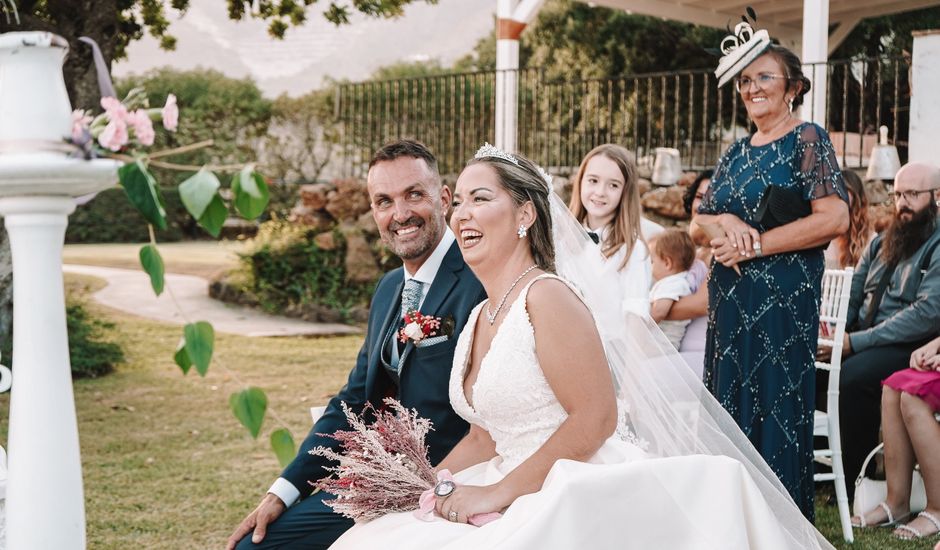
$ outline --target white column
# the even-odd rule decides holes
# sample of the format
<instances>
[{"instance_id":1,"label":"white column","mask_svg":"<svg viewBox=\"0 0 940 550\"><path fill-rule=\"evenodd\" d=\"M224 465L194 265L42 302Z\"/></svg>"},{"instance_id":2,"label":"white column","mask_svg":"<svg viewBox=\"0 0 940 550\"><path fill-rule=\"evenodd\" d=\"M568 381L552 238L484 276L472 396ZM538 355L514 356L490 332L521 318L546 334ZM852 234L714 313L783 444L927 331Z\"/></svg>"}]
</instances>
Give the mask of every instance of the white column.
<instances>
[{"instance_id":1,"label":"white column","mask_svg":"<svg viewBox=\"0 0 940 550\"><path fill-rule=\"evenodd\" d=\"M495 134L495 145L506 152L515 152L517 141L518 95L519 39L499 39L497 43L496 106L495 119L496 123Z\"/></svg>"},{"instance_id":2,"label":"white column","mask_svg":"<svg viewBox=\"0 0 940 550\"><path fill-rule=\"evenodd\" d=\"M9 426L9 475L7 489L7 549L31 549L82 550L86 546L83 493L77 422L74 404L66 328L61 257L67 218L76 206L69 196L21 196L0 198L0 211L9 235L13 261L14 297L13 388L11 394Z\"/></svg>"},{"instance_id":3,"label":"white column","mask_svg":"<svg viewBox=\"0 0 940 550\"><path fill-rule=\"evenodd\" d=\"M937 150L937 143L940 138L940 104L937 100L937 90L940 90L940 30L915 31L914 34L911 74L911 97L908 144L908 162L924 162L939 166Z\"/></svg>"},{"instance_id":4,"label":"white column","mask_svg":"<svg viewBox=\"0 0 940 550\"><path fill-rule=\"evenodd\" d=\"M825 127L826 111L827 68L825 64L828 60L829 0L804 0L803 9L802 58L804 65L804 73L812 82L811 92L804 99L804 107L801 113L802 117Z\"/></svg>"}]
</instances>

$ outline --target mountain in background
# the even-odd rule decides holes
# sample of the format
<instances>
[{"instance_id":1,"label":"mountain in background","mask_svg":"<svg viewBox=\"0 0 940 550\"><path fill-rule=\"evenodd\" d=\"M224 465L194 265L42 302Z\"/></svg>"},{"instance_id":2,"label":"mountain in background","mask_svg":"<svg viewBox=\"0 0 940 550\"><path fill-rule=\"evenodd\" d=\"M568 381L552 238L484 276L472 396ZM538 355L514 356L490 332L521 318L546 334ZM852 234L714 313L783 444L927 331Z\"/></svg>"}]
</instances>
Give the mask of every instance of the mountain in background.
<instances>
[{"instance_id":1,"label":"mountain in background","mask_svg":"<svg viewBox=\"0 0 940 550\"><path fill-rule=\"evenodd\" d=\"M297 96L320 87L325 77L336 79L363 80L380 67L398 62L437 59L446 67L471 51L479 39L493 30L496 0L440 0L436 6L420 3L408 5L402 18L385 20L368 18L357 13L350 25L335 27L314 10L310 10L305 26L289 29L283 41L268 36L266 22L254 20L233 21L228 18L223 0L192 0L185 16L171 18L170 33L178 38L176 51L161 51L156 40L149 36L129 44L128 58L114 63L113 74L120 77L145 72L153 68L167 66L183 70L199 67L216 69L234 78L252 77L266 96L274 97L282 93Z\"/></svg>"}]
</instances>

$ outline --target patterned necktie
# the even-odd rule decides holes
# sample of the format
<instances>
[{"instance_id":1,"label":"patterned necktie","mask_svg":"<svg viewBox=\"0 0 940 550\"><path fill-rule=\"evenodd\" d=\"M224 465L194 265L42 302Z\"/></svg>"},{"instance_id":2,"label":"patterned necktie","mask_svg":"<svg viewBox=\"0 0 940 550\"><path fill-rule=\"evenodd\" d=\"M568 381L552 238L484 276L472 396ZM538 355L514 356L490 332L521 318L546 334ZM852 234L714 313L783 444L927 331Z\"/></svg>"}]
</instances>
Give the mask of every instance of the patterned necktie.
<instances>
[{"instance_id":1,"label":"patterned necktie","mask_svg":"<svg viewBox=\"0 0 940 550\"><path fill-rule=\"evenodd\" d=\"M422 287L423 283L415 279L408 279L405 283L402 293L401 302L401 307L398 322L392 326L397 327L392 333L392 340L397 352L397 360L393 359L392 366L397 370L401 368L400 363L401 355L404 349L404 343L397 339L398 331L403 325L403 319L405 314L411 311L417 311L422 293Z\"/></svg>"},{"instance_id":2,"label":"patterned necktie","mask_svg":"<svg viewBox=\"0 0 940 550\"><path fill-rule=\"evenodd\" d=\"M418 310L420 300L422 292L422 283L414 278L406 280L402 294L400 316L399 321L403 318L406 313Z\"/></svg>"}]
</instances>

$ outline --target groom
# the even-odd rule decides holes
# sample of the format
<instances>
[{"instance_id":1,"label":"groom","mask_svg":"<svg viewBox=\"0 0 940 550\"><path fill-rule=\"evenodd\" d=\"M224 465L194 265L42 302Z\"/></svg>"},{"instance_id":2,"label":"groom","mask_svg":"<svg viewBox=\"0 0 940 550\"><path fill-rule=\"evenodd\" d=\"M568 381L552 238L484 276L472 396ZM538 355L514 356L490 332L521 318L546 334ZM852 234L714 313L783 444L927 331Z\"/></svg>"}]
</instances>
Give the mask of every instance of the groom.
<instances>
[{"instance_id":1,"label":"groom","mask_svg":"<svg viewBox=\"0 0 940 550\"><path fill-rule=\"evenodd\" d=\"M333 512L323 501L333 496L322 492L312 494L311 484L328 474L323 468L331 464L324 458L307 453L316 446L339 448L335 440L319 435L350 429L340 405L343 401L357 414L367 402L379 408L384 397L395 397L406 407L416 409L419 415L432 421L434 428L427 436L431 463L438 463L465 434L469 426L453 412L448 399L448 386L456 340L467 320L470 310L485 297L482 286L465 264L445 217L451 202L451 190L442 185L435 157L422 143L403 139L381 147L370 162L367 183L372 211L383 242L403 260L404 267L388 272L379 282L372 300L366 338L344 388L334 397L301 446L300 451L267 492L258 507L245 518L228 540L227 550L288 548L325 549L353 524L351 520ZM403 344L396 339L404 310L413 310L442 319L448 336L427 339L416 345L411 339Z\"/></svg>"}]
</instances>

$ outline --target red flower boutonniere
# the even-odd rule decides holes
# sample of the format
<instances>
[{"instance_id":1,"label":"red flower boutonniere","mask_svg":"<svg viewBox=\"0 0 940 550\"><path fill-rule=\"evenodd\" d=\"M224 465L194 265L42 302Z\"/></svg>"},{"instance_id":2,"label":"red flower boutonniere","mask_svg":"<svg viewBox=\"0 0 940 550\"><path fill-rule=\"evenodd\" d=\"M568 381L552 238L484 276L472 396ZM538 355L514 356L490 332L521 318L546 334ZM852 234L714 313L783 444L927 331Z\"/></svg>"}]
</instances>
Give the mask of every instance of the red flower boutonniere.
<instances>
[{"instance_id":1,"label":"red flower boutonniere","mask_svg":"<svg viewBox=\"0 0 940 550\"><path fill-rule=\"evenodd\" d=\"M416 345L427 338L444 337L448 337L452 334L454 325L453 321L450 317L444 318L425 315L417 311L409 311L403 316L402 323L402 327L398 332L398 338L401 343L406 343L410 340Z\"/></svg>"}]
</instances>

